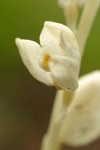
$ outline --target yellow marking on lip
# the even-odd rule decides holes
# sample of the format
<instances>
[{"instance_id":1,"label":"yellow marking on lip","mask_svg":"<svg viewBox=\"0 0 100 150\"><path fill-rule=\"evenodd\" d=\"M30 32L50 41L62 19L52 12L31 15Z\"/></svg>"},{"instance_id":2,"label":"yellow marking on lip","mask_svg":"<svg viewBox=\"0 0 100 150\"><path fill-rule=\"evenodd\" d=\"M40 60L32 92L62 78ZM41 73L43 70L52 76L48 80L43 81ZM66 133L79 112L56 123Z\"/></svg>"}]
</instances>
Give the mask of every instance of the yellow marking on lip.
<instances>
[{"instance_id":1,"label":"yellow marking on lip","mask_svg":"<svg viewBox=\"0 0 100 150\"><path fill-rule=\"evenodd\" d=\"M49 69L48 63L50 60L50 56L47 54L45 54L42 58L42 66L47 72Z\"/></svg>"}]
</instances>

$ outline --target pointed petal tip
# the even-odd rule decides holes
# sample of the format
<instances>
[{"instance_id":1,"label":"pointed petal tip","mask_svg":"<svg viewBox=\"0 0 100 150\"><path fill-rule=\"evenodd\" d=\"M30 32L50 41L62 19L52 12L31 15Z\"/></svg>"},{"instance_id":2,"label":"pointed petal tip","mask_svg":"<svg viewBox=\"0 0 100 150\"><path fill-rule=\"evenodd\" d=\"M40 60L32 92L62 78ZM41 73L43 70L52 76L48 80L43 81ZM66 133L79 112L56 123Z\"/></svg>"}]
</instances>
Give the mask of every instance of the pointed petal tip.
<instances>
[{"instance_id":1,"label":"pointed petal tip","mask_svg":"<svg viewBox=\"0 0 100 150\"><path fill-rule=\"evenodd\" d=\"M15 44L16 44L19 51L19 52L23 50L24 45L23 41L25 40L18 38L15 39Z\"/></svg>"},{"instance_id":2,"label":"pointed petal tip","mask_svg":"<svg viewBox=\"0 0 100 150\"><path fill-rule=\"evenodd\" d=\"M63 24L51 21L45 21L44 24L44 26L52 27L56 28L61 27L65 27L65 25L63 25Z\"/></svg>"},{"instance_id":3,"label":"pointed petal tip","mask_svg":"<svg viewBox=\"0 0 100 150\"><path fill-rule=\"evenodd\" d=\"M33 42L33 41L26 39L16 38L15 41L16 45L18 45L22 43L22 42L26 43L27 42Z\"/></svg>"},{"instance_id":4,"label":"pointed petal tip","mask_svg":"<svg viewBox=\"0 0 100 150\"><path fill-rule=\"evenodd\" d=\"M21 39L20 38L16 38L15 41L16 45L18 45L18 43L19 43Z\"/></svg>"},{"instance_id":5,"label":"pointed petal tip","mask_svg":"<svg viewBox=\"0 0 100 150\"><path fill-rule=\"evenodd\" d=\"M24 41L24 40L20 38L16 38L15 41L15 43L17 46L18 47L22 45L22 41Z\"/></svg>"},{"instance_id":6,"label":"pointed petal tip","mask_svg":"<svg viewBox=\"0 0 100 150\"><path fill-rule=\"evenodd\" d=\"M50 21L45 21L44 23L44 27L51 27L56 25L58 23Z\"/></svg>"},{"instance_id":7,"label":"pointed petal tip","mask_svg":"<svg viewBox=\"0 0 100 150\"><path fill-rule=\"evenodd\" d=\"M47 25L53 22L51 21L46 21L45 20L44 25Z\"/></svg>"},{"instance_id":8,"label":"pointed petal tip","mask_svg":"<svg viewBox=\"0 0 100 150\"><path fill-rule=\"evenodd\" d=\"M26 39L16 38L15 40L15 44L16 44L19 50L25 49L29 49L31 47L32 48L33 47L34 49L34 43L36 46L36 42Z\"/></svg>"}]
</instances>

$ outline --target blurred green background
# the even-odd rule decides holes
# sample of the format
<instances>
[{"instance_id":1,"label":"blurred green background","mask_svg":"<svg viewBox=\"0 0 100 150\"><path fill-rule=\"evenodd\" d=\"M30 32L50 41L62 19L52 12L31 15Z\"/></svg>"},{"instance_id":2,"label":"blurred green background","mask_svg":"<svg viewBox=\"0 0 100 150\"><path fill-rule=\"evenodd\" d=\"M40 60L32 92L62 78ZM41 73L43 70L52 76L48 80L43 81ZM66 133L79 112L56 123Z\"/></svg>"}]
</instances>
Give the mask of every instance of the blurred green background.
<instances>
[{"instance_id":1,"label":"blurred green background","mask_svg":"<svg viewBox=\"0 0 100 150\"><path fill-rule=\"evenodd\" d=\"M29 73L23 64L19 55L17 48L15 44L15 38L18 37L26 39L30 39L39 42L39 37L44 21L48 20L49 21L53 21L65 24L65 22L62 10L57 6L57 0L0 0L0 150L39 150L41 141L43 135L46 131L49 119L55 93L56 90L53 88L47 87L41 83L35 80ZM82 63L81 71L81 75L96 69L100 69L100 10L99 10L92 28L88 41L84 55ZM97 141L87 147L81 148L81 150L94 150L98 146L100 141ZM74 148L67 147L68 150L74 150Z\"/></svg>"}]
</instances>

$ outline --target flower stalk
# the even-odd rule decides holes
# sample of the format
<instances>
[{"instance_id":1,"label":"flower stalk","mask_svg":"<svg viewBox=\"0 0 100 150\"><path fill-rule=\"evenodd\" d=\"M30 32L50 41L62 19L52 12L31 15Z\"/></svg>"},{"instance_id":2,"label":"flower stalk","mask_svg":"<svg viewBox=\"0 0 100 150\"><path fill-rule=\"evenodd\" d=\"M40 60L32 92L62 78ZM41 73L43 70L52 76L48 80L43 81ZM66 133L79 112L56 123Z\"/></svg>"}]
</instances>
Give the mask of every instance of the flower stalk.
<instances>
[{"instance_id":1,"label":"flower stalk","mask_svg":"<svg viewBox=\"0 0 100 150\"><path fill-rule=\"evenodd\" d=\"M63 123L63 121L65 117L67 109L71 102L73 98L75 93L74 92L70 93L66 93L65 91L58 91L56 95L53 107L53 109L50 122L48 129L48 131L46 135L44 137L42 145L42 149L40 150L60 150L62 149L63 141L60 139L59 132Z\"/></svg>"}]
</instances>

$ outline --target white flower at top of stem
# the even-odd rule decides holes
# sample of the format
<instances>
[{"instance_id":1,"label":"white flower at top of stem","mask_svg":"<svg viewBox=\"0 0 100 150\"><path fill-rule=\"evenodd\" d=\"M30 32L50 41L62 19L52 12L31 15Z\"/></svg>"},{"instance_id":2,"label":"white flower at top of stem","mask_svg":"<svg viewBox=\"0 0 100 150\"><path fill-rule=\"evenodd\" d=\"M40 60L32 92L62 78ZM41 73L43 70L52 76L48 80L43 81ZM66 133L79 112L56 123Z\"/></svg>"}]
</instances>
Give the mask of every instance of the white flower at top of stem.
<instances>
[{"instance_id":1,"label":"white flower at top of stem","mask_svg":"<svg viewBox=\"0 0 100 150\"><path fill-rule=\"evenodd\" d=\"M25 65L31 74L38 80L48 85L53 85L67 91L71 91L75 90L78 86L78 80L80 61L80 57L79 48L76 40L74 35L71 30L67 27L61 24L47 21L49 22L45 22L44 25L43 29L40 35L40 45L37 43L33 41L27 40L23 40L18 38L16 39L16 43L18 47L20 54Z\"/></svg>"}]
</instances>

